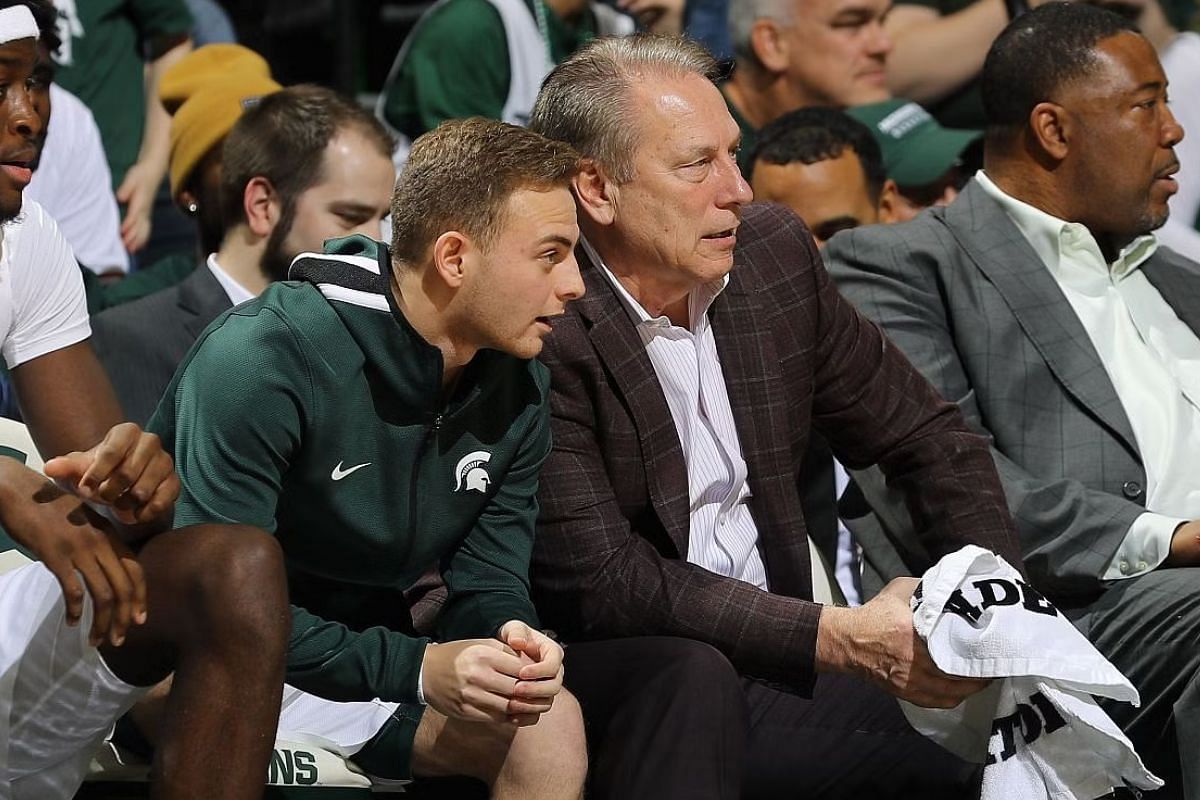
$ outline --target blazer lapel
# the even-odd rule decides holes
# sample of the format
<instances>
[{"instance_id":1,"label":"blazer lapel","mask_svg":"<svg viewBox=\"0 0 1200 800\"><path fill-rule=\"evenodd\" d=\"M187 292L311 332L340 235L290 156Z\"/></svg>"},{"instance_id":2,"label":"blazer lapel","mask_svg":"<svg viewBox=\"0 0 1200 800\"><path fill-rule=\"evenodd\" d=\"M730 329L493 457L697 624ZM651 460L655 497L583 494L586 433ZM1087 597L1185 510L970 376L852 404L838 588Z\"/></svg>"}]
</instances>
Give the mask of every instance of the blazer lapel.
<instances>
[{"instance_id":1,"label":"blazer lapel","mask_svg":"<svg viewBox=\"0 0 1200 800\"><path fill-rule=\"evenodd\" d=\"M663 392L641 339L620 299L600 270L580 247L577 254L586 289L585 295L574 303L581 316L591 323L589 335L599 357L610 374L632 415L646 463L645 467L652 501L658 516L682 559L687 557L689 536L689 479L678 434Z\"/></svg>"},{"instance_id":2,"label":"blazer lapel","mask_svg":"<svg viewBox=\"0 0 1200 800\"><path fill-rule=\"evenodd\" d=\"M1132 428L1103 364L1088 335L1054 278L1005 212L976 182L967 186L959 200L946 208L944 218L947 228L970 258L1001 294L1023 331L1029 338L1064 389L1103 423L1135 456L1140 458Z\"/></svg>"},{"instance_id":3,"label":"blazer lapel","mask_svg":"<svg viewBox=\"0 0 1200 800\"><path fill-rule=\"evenodd\" d=\"M1171 251L1165 251L1161 246L1157 252L1140 267L1146 277L1175 312L1179 319L1183 322L1200 338L1200 266Z\"/></svg>"},{"instance_id":4,"label":"blazer lapel","mask_svg":"<svg viewBox=\"0 0 1200 800\"><path fill-rule=\"evenodd\" d=\"M773 593L801 597L811 597L811 571L806 544L796 547L798 529L775 529L770 522L781 517L779 507L769 507L781 497L779 482L787 486L782 495L793 493L796 477L791 460L790 439L784 433L797 427L797 422L788 418L788 405L775 338L767 325L763 324L764 312L755 292L746 290L743 275L754 267L744 262L745 247L734 250L734 262L728 285L709 310L715 339L740 445L746 464L746 480L750 488L750 511L758 530L758 545Z\"/></svg>"},{"instance_id":5,"label":"blazer lapel","mask_svg":"<svg viewBox=\"0 0 1200 800\"><path fill-rule=\"evenodd\" d=\"M747 290L741 277L750 267L742 262L743 249L735 250L735 261L728 286L711 306L709 314L742 453L747 467L747 480L751 492L750 507L759 534L760 550L772 592L794 596L810 596L811 584L807 547L790 547L778 537L796 537L797 530L777 531L768 523L779 517L778 510L763 508L773 495L766 483L777 481L793 482L789 438L781 433L796 428L796 421L787 419L788 407L775 340L769 327L763 324L764 312L755 294Z\"/></svg>"},{"instance_id":6,"label":"blazer lapel","mask_svg":"<svg viewBox=\"0 0 1200 800\"><path fill-rule=\"evenodd\" d=\"M182 322L184 329L192 339L198 338L209 323L232 305L224 289L205 263L200 263L193 272L179 284L178 306L185 316Z\"/></svg>"}]
</instances>

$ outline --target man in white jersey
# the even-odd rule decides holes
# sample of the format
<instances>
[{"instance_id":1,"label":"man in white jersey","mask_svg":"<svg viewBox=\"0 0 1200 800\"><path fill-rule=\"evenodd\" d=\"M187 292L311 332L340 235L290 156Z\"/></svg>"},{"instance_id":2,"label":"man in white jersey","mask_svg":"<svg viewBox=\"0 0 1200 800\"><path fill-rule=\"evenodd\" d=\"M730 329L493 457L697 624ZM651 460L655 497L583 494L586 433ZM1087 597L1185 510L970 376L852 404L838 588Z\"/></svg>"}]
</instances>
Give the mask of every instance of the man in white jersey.
<instances>
[{"instance_id":1,"label":"man in white jersey","mask_svg":"<svg viewBox=\"0 0 1200 800\"><path fill-rule=\"evenodd\" d=\"M56 225L36 203L21 200L43 140L49 113L47 66L39 58L38 40L54 27L54 8L41 1L0 2L0 231L0 345L33 438L53 483L9 455L0 456L0 526L34 562L0 574L0 798L70 798L78 787L93 752L119 715L150 685L175 670L177 690L164 718L163 743L154 772L156 797L249 798L261 794L278 712L288 617L280 554L271 539L257 530L232 526L204 526L166 535L179 487L172 463L156 437L121 419L115 398L87 341L89 331L80 272ZM220 745L228 760L213 770L210 754Z\"/></svg>"}]
</instances>

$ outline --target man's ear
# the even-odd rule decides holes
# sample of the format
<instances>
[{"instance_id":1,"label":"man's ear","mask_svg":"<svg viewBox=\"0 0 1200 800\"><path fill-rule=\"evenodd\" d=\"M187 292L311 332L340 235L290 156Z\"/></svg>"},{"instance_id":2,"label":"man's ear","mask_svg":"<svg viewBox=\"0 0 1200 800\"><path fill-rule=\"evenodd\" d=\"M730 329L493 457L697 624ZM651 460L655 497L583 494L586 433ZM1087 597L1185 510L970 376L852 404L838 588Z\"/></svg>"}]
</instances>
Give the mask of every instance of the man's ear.
<instances>
[{"instance_id":1,"label":"man's ear","mask_svg":"<svg viewBox=\"0 0 1200 800\"><path fill-rule=\"evenodd\" d=\"M189 188L184 188L179 191L176 197L176 204L183 212L189 216L195 216L198 211L198 199L195 193Z\"/></svg>"},{"instance_id":2,"label":"man's ear","mask_svg":"<svg viewBox=\"0 0 1200 800\"><path fill-rule=\"evenodd\" d=\"M606 175L596 162L590 159L585 159L580 170L573 179L572 187L581 214L599 225L609 225L613 223L616 213L615 202L619 189Z\"/></svg>"},{"instance_id":3,"label":"man's ear","mask_svg":"<svg viewBox=\"0 0 1200 800\"><path fill-rule=\"evenodd\" d=\"M1030 112L1028 131L1033 143L1047 156L1057 162L1065 159L1069 151L1069 144L1072 138L1074 124L1069 111L1057 104L1049 102L1040 102Z\"/></svg>"},{"instance_id":4,"label":"man's ear","mask_svg":"<svg viewBox=\"0 0 1200 800\"><path fill-rule=\"evenodd\" d=\"M884 183L880 195L877 208L879 222L883 224L893 224L900 221L900 204L901 200L898 186L893 179L887 178Z\"/></svg>"},{"instance_id":5,"label":"man's ear","mask_svg":"<svg viewBox=\"0 0 1200 800\"><path fill-rule=\"evenodd\" d=\"M478 249L468 235L456 231L448 231L441 234L435 241L431 249L431 259L434 272L444 284L453 289L458 289L462 284L472 262L478 256Z\"/></svg>"},{"instance_id":6,"label":"man's ear","mask_svg":"<svg viewBox=\"0 0 1200 800\"><path fill-rule=\"evenodd\" d=\"M247 184L243 193L243 211L249 228L257 237L269 237L280 217L281 205L279 196L270 180L261 176L255 176Z\"/></svg>"},{"instance_id":7,"label":"man's ear","mask_svg":"<svg viewBox=\"0 0 1200 800\"><path fill-rule=\"evenodd\" d=\"M769 73L781 73L786 71L789 63L788 43L783 35L783 28L778 21L767 18L760 18L753 23L750 33L749 42L751 50L759 64Z\"/></svg>"}]
</instances>

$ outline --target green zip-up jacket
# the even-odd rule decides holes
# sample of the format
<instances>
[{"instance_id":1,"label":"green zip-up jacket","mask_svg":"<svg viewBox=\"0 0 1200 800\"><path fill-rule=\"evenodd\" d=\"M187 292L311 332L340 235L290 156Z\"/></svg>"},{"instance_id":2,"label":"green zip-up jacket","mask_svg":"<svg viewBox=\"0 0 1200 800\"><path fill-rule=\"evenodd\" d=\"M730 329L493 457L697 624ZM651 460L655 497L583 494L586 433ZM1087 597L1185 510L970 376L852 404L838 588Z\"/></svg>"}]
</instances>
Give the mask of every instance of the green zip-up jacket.
<instances>
[{"instance_id":1,"label":"green zip-up jacket","mask_svg":"<svg viewBox=\"0 0 1200 800\"><path fill-rule=\"evenodd\" d=\"M177 527L206 522L246 523L275 533L284 550L294 614L286 681L302 690L334 700L415 701L419 670L428 640L415 635L402 592L428 567L439 562L450 594L438 617L438 639L491 638L508 619L538 624L528 593L528 568L537 509L538 471L550 448L547 371L537 362L481 350L465 370L450 401L442 403L442 356L405 321L390 290L390 264L386 246L357 236L328 242L325 256L305 256L292 266L292 281L272 285L259 298L230 310L211 324L184 360L149 425L173 453L183 488L176 512Z\"/></svg>"}]
</instances>

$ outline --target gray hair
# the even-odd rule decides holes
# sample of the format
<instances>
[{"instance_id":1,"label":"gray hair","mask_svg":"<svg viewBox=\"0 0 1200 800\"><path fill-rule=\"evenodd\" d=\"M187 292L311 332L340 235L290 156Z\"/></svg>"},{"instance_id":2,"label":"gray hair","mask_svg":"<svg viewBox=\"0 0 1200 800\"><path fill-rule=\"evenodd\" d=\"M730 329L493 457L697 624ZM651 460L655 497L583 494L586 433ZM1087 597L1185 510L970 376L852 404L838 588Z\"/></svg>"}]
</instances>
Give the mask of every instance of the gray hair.
<instances>
[{"instance_id":1,"label":"gray hair","mask_svg":"<svg viewBox=\"0 0 1200 800\"><path fill-rule=\"evenodd\" d=\"M567 142L583 157L597 162L615 182L624 183L634 178L634 160L638 131L629 94L635 83L648 77L679 78L694 75L715 82L721 75L717 61L700 45L684 38L642 33L630 36L598 38L590 42L553 70L543 83L532 112L529 128L549 138Z\"/></svg>"},{"instance_id":2,"label":"gray hair","mask_svg":"<svg viewBox=\"0 0 1200 800\"><path fill-rule=\"evenodd\" d=\"M728 9L727 22L736 58L740 61L748 61L757 64L757 58L753 51L751 35L754 24L758 19L770 19L785 23L792 22L792 8L794 0L731 0Z\"/></svg>"}]
</instances>

